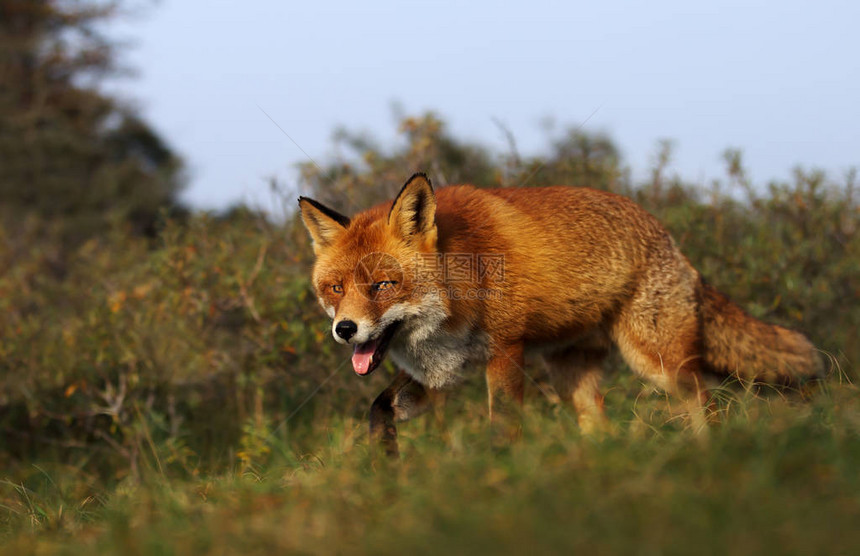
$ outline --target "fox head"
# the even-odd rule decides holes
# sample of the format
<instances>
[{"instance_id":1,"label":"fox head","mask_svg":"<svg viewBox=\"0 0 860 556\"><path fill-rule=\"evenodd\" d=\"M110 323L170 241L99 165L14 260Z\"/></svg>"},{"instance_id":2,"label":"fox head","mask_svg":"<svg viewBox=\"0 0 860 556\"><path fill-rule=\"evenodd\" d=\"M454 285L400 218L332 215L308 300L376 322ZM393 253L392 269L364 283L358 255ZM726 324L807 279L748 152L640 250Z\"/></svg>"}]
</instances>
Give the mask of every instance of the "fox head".
<instances>
[{"instance_id":1,"label":"fox head","mask_svg":"<svg viewBox=\"0 0 860 556\"><path fill-rule=\"evenodd\" d=\"M415 174L405 184L393 202L375 207L349 218L309 198L299 197L301 217L311 237L316 258L312 281L318 300L332 320L332 335L337 342L354 346L352 361L355 372L361 375L369 374L381 363L389 343L399 328L424 317L431 306L438 314L441 302L427 304L426 296L433 294L418 279L418 269L425 257L434 257L437 251L436 200L430 181L425 174Z\"/></svg>"}]
</instances>

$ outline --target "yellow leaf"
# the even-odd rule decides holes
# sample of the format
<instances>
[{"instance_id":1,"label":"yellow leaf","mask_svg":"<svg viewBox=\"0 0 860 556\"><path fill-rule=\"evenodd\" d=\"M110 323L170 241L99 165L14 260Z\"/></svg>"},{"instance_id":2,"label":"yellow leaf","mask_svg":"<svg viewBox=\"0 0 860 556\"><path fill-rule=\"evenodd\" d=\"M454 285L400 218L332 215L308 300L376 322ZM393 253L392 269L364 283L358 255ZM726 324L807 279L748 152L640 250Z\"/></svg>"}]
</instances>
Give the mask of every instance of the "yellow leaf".
<instances>
[{"instance_id":1,"label":"yellow leaf","mask_svg":"<svg viewBox=\"0 0 860 556\"><path fill-rule=\"evenodd\" d=\"M110 309L112 313L116 313L118 311L122 308L123 304L127 297L127 295L123 290L114 294L110 298Z\"/></svg>"},{"instance_id":2,"label":"yellow leaf","mask_svg":"<svg viewBox=\"0 0 860 556\"><path fill-rule=\"evenodd\" d=\"M147 295L151 290L153 286L151 282L146 284L139 285L134 288L132 294L136 299L141 299Z\"/></svg>"}]
</instances>

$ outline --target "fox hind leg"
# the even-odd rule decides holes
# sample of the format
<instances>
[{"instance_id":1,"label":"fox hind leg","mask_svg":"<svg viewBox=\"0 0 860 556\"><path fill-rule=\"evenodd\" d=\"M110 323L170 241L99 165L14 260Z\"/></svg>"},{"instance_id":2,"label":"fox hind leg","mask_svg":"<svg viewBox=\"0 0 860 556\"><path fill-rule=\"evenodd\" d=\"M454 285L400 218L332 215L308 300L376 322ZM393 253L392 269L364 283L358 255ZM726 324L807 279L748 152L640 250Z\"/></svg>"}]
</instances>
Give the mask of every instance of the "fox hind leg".
<instances>
[{"instance_id":1,"label":"fox hind leg","mask_svg":"<svg viewBox=\"0 0 860 556\"><path fill-rule=\"evenodd\" d=\"M691 424L696 432L704 432L706 428L706 415L710 398L703 375L704 362L702 358L701 330L694 291L676 284L665 295L635 296L628 308L620 313L612 328L612 337L628 365L638 374L654 383L669 393L681 398L689 415Z\"/></svg>"},{"instance_id":2,"label":"fox hind leg","mask_svg":"<svg viewBox=\"0 0 860 556\"><path fill-rule=\"evenodd\" d=\"M592 434L607 430L609 425L604 412L603 396L599 390L603 372L601 365L608 353L608 343L604 345L598 344L584 346L578 345L544 354L542 358L549 373L552 384L562 401L566 403L572 403L577 415L577 420L582 433Z\"/></svg>"}]
</instances>

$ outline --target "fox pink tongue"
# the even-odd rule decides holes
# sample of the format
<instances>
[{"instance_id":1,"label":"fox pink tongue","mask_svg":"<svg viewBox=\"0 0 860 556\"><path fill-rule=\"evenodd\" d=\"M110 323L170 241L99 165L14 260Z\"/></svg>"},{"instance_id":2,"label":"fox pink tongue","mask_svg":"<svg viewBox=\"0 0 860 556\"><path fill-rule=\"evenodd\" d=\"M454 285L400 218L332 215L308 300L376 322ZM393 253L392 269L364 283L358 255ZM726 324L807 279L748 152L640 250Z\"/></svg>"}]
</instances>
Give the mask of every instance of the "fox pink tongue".
<instances>
[{"instance_id":1,"label":"fox pink tongue","mask_svg":"<svg viewBox=\"0 0 860 556\"><path fill-rule=\"evenodd\" d=\"M352 362L355 372L360 375L364 375L367 374L370 368L373 356L376 350L378 343L378 339L360 344L355 344L354 351L352 358Z\"/></svg>"}]
</instances>

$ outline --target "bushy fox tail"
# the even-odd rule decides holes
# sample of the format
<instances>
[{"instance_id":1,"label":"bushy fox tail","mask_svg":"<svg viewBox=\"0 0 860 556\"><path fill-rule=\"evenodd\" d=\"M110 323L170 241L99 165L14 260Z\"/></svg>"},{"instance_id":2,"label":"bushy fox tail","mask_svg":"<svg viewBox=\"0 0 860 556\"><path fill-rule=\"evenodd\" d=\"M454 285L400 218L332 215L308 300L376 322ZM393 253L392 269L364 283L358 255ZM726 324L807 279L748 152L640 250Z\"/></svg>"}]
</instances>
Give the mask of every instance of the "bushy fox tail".
<instances>
[{"instance_id":1,"label":"bushy fox tail","mask_svg":"<svg viewBox=\"0 0 860 556\"><path fill-rule=\"evenodd\" d=\"M714 288L702 282L702 311L704 359L714 372L727 375L735 375L743 379L776 384L795 385L807 379L823 376L823 364L816 349L803 334L775 325L768 324L755 319Z\"/></svg>"}]
</instances>

